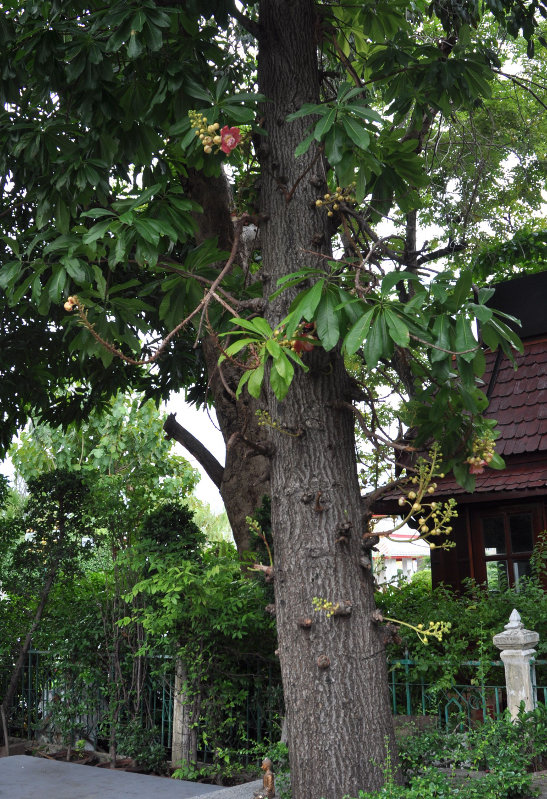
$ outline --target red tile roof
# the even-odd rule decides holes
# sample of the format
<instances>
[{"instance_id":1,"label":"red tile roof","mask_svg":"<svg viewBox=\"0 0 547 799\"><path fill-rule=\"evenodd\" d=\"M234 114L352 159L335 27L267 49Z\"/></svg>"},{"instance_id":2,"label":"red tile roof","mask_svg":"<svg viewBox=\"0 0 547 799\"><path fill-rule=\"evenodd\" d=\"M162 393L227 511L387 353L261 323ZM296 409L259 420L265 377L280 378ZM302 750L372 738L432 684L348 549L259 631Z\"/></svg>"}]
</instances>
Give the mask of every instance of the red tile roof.
<instances>
[{"instance_id":1,"label":"red tile roof","mask_svg":"<svg viewBox=\"0 0 547 799\"><path fill-rule=\"evenodd\" d=\"M481 500L485 495L511 492L514 497L538 493L547 494L547 337L524 341L524 354L516 354L516 371L509 358L500 351L486 353L487 368L483 380L483 389L488 395L490 403L486 416L498 420L496 430L501 434L496 441L496 451L506 460L506 469L498 471L487 467L482 474L476 476L476 486L474 494L469 494L457 483L452 475L438 481L435 496L467 496L471 502ZM374 505L378 511L396 512L394 504L399 492L391 492Z\"/></svg>"},{"instance_id":2,"label":"red tile roof","mask_svg":"<svg viewBox=\"0 0 547 799\"><path fill-rule=\"evenodd\" d=\"M496 441L496 450L506 461L506 469L501 471L486 468L482 474L476 476L475 494L506 492L547 492L547 337L524 341L524 354L516 354L516 370L508 357L500 351L486 353L487 367L483 380L490 402L486 416L497 420L497 430L501 435ZM438 482L437 496L460 495L467 493L456 482L452 475Z\"/></svg>"},{"instance_id":3,"label":"red tile roof","mask_svg":"<svg viewBox=\"0 0 547 799\"><path fill-rule=\"evenodd\" d=\"M486 468L482 475L476 475L476 486L474 494L496 493L500 492L547 493L547 460L536 460L530 461L526 459L518 463L507 461L507 469L499 471ZM454 496L467 493L455 480L452 475L442 480L438 480L435 496Z\"/></svg>"},{"instance_id":4,"label":"red tile roof","mask_svg":"<svg viewBox=\"0 0 547 799\"><path fill-rule=\"evenodd\" d=\"M516 356L516 372L508 357L500 353L487 353L487 369L484 378L490 400L490 404L486 415L497 420L497 429L501 435L496 444L496 451L504 457L525 453L547 452L547 337L524 342L524 353Z\"/></svg>"}]
</instances>

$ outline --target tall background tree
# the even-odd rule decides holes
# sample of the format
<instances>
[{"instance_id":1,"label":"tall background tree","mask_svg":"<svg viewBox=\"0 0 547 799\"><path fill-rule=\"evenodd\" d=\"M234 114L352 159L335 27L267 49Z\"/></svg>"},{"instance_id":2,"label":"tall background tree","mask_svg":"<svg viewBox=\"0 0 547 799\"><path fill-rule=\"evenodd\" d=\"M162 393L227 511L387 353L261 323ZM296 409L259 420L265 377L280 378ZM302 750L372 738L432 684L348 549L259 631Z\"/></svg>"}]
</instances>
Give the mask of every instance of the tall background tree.
<instances>
[{"instance_id":1,"label":"tall background tree","mask_svg":"<svg viewBox=\"0 0 547 799\"><path fill-rule=\"evenodd\" d=\"M393 382L404 396L399 419L414 432L413 447L440 442L443 469L453 468L468 488L474 481L465 464L473 441L489 438L480 417L488 400L476 384L485 362L472 325L479 318L483 341L493 348L519 346L513 331L486 304L491 290L473 286L473 272L463 259L459 268L434 267L441 257L465 252L470 234L480 232L478 195L504 170L508 142L495 141L493 81L502 74L502 58L521 59L506 37L523 35L528 57L533 54L544 4L513 2L407 4L263 0L238 7L224 0L212 0L171 8L149 2L80 5L77 1L15 6L2 19L2 122L0 152L4 185L2 287L8 307L23 320L41 315L44 329L63 337L70 352L97 358L121 380L149 363L152 377L167 376L203 401L208 387L228 449L224 469L175 424L167 430L196 452L220 488L239 547L248 547L246 517L268 490L272 498L277 625L287 713L294 795L332 798L381 785L386 746L393 750L383 640L375 615L362 504L355 466L354 401L369 399L369 417L358 415L373 446L389 443L376 414L377 394L367 391L369 380ZM527 169L540 161L530 135L514 143ZM442 222L437 242L419 242L419 221ZM523 79L507 77L505 86L527 84L533 97L544 90L536 73ZM502 197L494 188L487 208L494 217ZM75 372L76 390L83 393L91 375ZM343 358L350 358L361 382L349 374ZM27 394L16 409L33 405ZM541 185L541 166L532 174Z\"/></svg>"}]
</instances>

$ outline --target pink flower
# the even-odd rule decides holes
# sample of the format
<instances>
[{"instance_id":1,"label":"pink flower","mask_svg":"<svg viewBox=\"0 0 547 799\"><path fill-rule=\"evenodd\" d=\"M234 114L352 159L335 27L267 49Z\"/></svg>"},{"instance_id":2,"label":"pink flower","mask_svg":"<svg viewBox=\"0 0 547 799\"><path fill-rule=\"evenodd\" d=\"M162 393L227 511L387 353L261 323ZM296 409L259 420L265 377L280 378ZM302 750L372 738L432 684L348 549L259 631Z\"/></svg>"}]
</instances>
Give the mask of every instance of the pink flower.
<instances>
[{"instance_id":1,"label":"pink flower","mask_svg":"<svg viewBox=\"0 0 547 799\"><path fill-rule=\"evenodd\" d=\"M476 464L470 464L469 469L469 473L472 474L482 474L484 471L484 466L486 465L486 461L482 460L480 463Z\"/></svg>"},{"instance_id":2,"label":"pink flower","mask_svg":"<svg viewBox=\"0 0 547 799\"><path fill-rule=\"evenodd\" d=\"M241 134L239 128L236 127L230 128L226 124L220 131L221 143L220 148L224 153L229 154L241 142Z\"/></svg>"}]
</instances>

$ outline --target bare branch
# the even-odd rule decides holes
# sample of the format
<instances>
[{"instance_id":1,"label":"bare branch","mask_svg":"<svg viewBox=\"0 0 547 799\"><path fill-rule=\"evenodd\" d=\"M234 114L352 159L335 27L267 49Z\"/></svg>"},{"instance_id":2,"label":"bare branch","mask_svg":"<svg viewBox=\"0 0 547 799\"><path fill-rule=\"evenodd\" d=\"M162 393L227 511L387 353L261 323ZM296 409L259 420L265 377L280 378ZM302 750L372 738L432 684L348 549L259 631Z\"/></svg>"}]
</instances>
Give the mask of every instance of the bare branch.
<instances>
[{"instance_id":1,"label":"bare branch","mask_svg":"<svg viewBox=\"0 0 547 799\"><path fill-rule=\"evenodd\" d=\"M173 439L179 443L198 461L217 488L220 489L224 472L224 468L220 463L202 443L176 421L175 414L170 414L165 421L163 428L168 439Z\"/></svg>"}]
</instances>

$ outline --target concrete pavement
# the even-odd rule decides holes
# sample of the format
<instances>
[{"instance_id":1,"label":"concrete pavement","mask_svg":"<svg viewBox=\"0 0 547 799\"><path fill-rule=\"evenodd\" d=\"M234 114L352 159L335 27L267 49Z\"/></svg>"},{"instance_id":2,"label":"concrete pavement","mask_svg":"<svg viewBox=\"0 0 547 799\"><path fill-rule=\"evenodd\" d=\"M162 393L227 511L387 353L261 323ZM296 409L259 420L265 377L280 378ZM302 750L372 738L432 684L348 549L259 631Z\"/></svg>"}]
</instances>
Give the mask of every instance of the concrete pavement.
<instances>
[{"instance_id":1,"label":"concrete pavement","mask_svg":"<svg viewBox=\"0 0 547 799\"><path fill-rule=\"evenodd\" d=\"M109 769L89 767L78 764L21 755L16 755L0 759L0 799L191 799L195 797L211 799L253 799L253 793L263 785L261 780L230 788L226 788L187 781L169 779Z\"/></svg>"}]
</instances>

